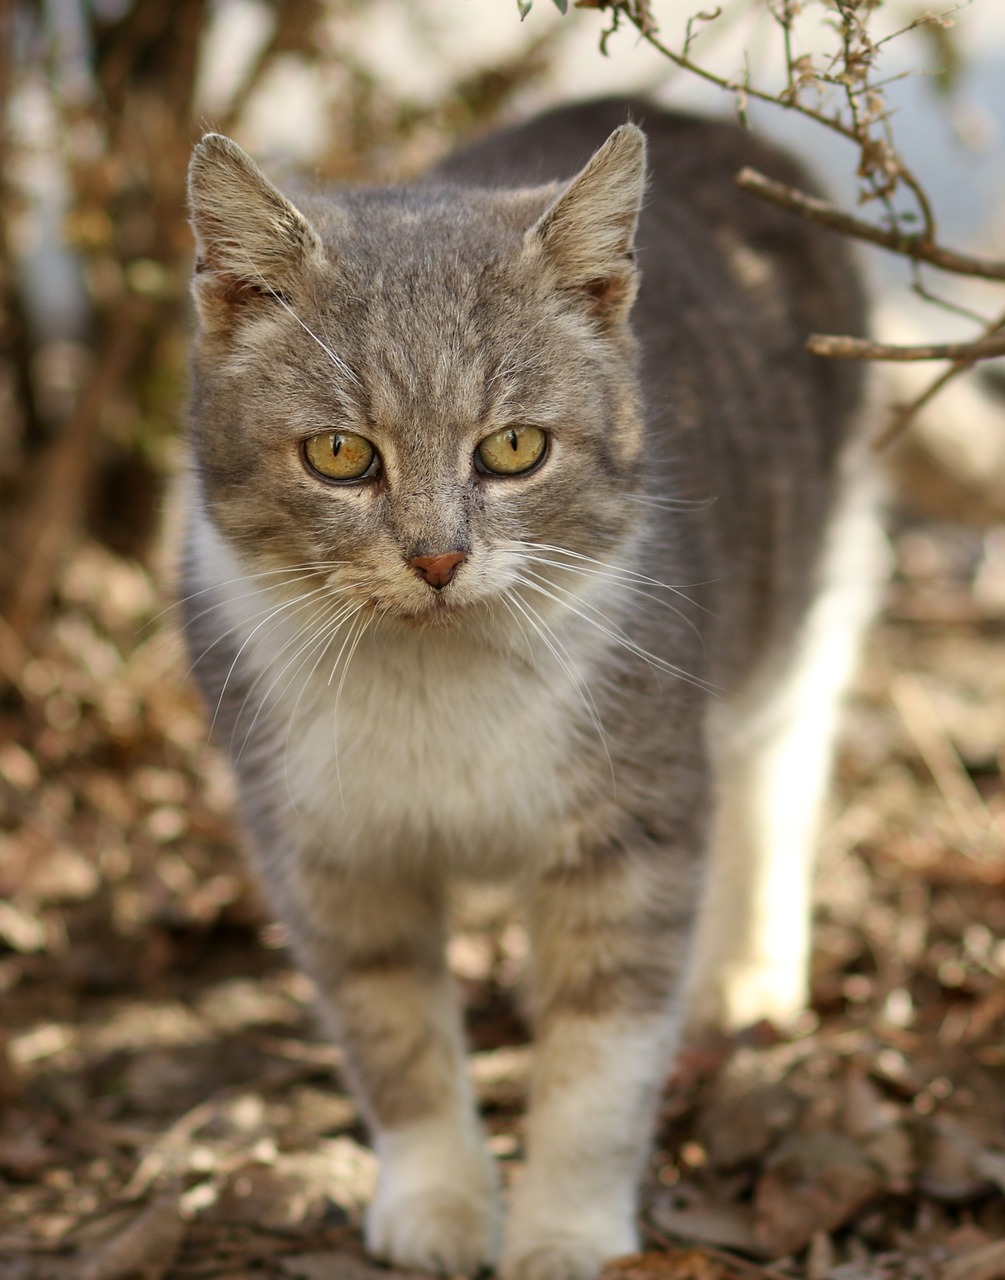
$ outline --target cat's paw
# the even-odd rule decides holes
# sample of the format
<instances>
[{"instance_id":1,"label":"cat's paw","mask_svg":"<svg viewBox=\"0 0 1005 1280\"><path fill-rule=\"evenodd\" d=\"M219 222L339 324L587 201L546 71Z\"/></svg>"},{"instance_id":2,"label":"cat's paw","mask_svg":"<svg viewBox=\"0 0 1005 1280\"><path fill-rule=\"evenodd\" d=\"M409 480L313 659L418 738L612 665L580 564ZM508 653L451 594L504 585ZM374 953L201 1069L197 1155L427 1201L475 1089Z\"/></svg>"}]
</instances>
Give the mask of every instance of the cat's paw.
<instances>
[{"instance_id":1,"label":"cat's paw","mask_svg":"<svg viewBox=\"0 0 1005 1280\"><path fill-rule=\"evenodd\" d=\"M371 1253L400 1267L414 1268L449 1275L471 1275L482 1266L492 1266L498 1258L501 1218L495 1191L464 1191L448 1187L434 1187L405 1196L378 1195L368 1211L366 1221L366 1244Z\"/></svg>"},{"instance_id":2,"label":"cat's paw","mask_svg":"<svg viewBox=\"0 0 1005 1280\"><path fill-rule=\"evenodd\" d=\"M806 966L798 957L790 961L752 960L743 964L724 966L718 974L688 992L683 1039L693 1043L712 1035L731 1034L762 1021L768 1021L779 1027L790 1026L806 1008L808 996L805 974Z\"/></svg>"},{"instance_id":3,"label":"cat's paw","mask_svg":"<svg viewBox=\"0 0 1005 1280\"><path fill-rule=\"evenodd\" d=\"M633 1228L605 1231L585 1229L564 1231L543 1231L538 1235L521 1234L508 1241L499 1270L501 1280L595 1280L605 1263L612 1258L635 1251L639 1245Z\"/></svg>"}]
</instances>

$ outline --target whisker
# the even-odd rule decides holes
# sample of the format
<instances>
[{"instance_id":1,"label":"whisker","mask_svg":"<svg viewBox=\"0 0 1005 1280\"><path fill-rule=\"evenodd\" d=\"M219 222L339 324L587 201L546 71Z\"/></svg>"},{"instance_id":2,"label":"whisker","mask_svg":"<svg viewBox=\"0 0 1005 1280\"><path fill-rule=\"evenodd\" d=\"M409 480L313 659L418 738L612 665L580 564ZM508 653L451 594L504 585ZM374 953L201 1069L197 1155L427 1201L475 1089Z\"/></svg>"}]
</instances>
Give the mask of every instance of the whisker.
<instances>
[{"instance_id":1,"label":"whisker","mask_svg":"<svg viewBox=\"0 0 1005 1280\"><path fill-rule=\"evenodd\" d=\"M597 567L601 570L670 592L680 597L690 605L708 612L701 604L685 594L685 590L710 585L708 581L686 584L686 588L676 584L669 584L629 568L614 565L592 556L553 544L528 541L524 543L516 542L511 545L517 550L529 549L556 553Z\"/></svg>"},{"instance_id":2,"label":"whisker","mask_svg":"<svg viewBox=\"0 0 1005 1280\"><path fill-rule=\"evenodd\" d=\"M235 761L240 759L260 716L273 692L285 674L290 673L282 692L286 692L317 648L321 647L321 657L339 629L343 620L358 607L352 602L340 604L333 615L323 620L319 626L315 628L310 617L296 632L278 656L283 657L287 649L292 648L305 633L309 633L309 638L297 648L274 677L268 688L259 700L257 708L245 735ZM235 732L249 700L265 677L264 670L256 679L247 693L235 720ZM296 711L306 687L306 681L299 692L291 718ZM291 672L294 663L305 652L307 657ZM314 670L320 660L320 656L315 662Z\"/></svg>"},{"instance_id":3,"label":"whisker","mask_svg":"<svg viewBox=\"0 0 1005 1280\"><path fill-rule=\"evenodd\" d=\"M539 636L572 683L597 734L604 751L611 772L612 782L616 789L616 780L606 732L591 692L577 671L567 650L553 630L527 600L521 599L509 589L502 597L511 601Z\"/></svg>"},{"instance_id":4,"label":"whisker","mask_svg":"<svg viewBox=\"0 0 1005 1280\"><path fill-rule=\"evenodd\" d=\"M272 610L248 633L233 659L224 679L210 725L209 731L211 737L217 723L230 680L243 654L261 628L288 609L303 606L310 600L330 590L327 585L292 600L284 602ZM209 651L234 631L240 629L242 623L238 623L213 642L202 654L193 667L203 660Z\"/></svg>"},{"instance_id":5,"label":"whisker","mask_svg":"<svg viewBox=\"0 0 1005 1280\"><path fill-rule=\"evenodd\" d=\"M649 505L667 510L698 511L706 509L716 504L719 499L715 495L704 498L691 499L672 497L668 495L648 494L626 494L625 499L643 505Z\"/></svg>"},{"instance_id":6,"label":"whisker","mask_svg":"<svg viewBox=\"0 0 1005 1280\"><path fill-rule=\"evenodd\" d=\"M373 619L373 614L363 617L361 625L352 627L346 639L350 642L336 691L333 713L333 740L337 783L341 805L345 808L345 801L340 769L339 752L339 732L338 727L339 711L343 689L350 665L359 643ZM345 640L335 661L337 665L345 648ZM329 686L334 675L334 666L328 680Z\"/></svg>"},{"instance_id":7,"label":"whisker","mask_svg":"<svg viewBox=\"0 0 1005 1280\"><path fill-rule=\"evenodd\" d=\"M529 588L540 593L587 622L622 648L643 660L654 668L710 693L721 692L717 687L646 650L586 601L568 589L551 583L569 599L562 599L537 580L531 569L527 571L534 577L521 577L521 581ZM596 613L604 621L600 621L584 610ZM579 608L570 603L570 599L575 601Z\"/></svg>"},{"instance_id":8,"label":"whisker","mask_svg":"<svg viewBox=\"0 0 1005 1280\"><path fill-rule=\"evenodd\" d=\"M524 360L498 368L495 374L487 379L486 385L490 386L502 378L511 376L527 368L536 360L540 359L539 353L535 350ZM501 358L500 365L505 361L512 360L535 332L547 321L549 317L542 317L527 329L521 333L517 340L507 349Z\"/></svg>"},{"instance_id":9,"label":"whisker","mask_svg":"<svg viewBox=\"0 0 1005 1280\"><path fill-rule=\"evenodd\" d=\"M697 626L683 611L668 600L662 599L635 582L623 579L618 570L604 571L596 568L567 564L541 556L527 555L523 558L525 563L539 564L590 578L597 578L615 583L620 590L629 592L638 597L647 599L668 610L683 622L694 634L704 646L704 641ZM702 607L695 602L690 601L697 609Z\"/></svg>"},{"instance_id":10,"label":"whisker","mask_svg":"<svg viewBox=\"0 0 1005 1280\"><path fill-rule=\"evenodd\" d=\"M187 620L188 627L219 609L225 608L228 604L237 603L262 595L263 586L259 585L238 594L227 594ZM199 596L242 581L239 577L226 584L215 585L189 595L172 607L179 607L183 604L191 602ZM285 577L279 585L285 586L312 580L316 577L316 572L310 571Z\"/></svg>"},{"instance_id":11,"label":"whisker","mask_svg":"<svg viewBox=\"0 0 1005 1280\"><path fill-rule=\"evenodd\" d=\"M285 609L295 607L310 596L322 594L326 588L320 587L313 592L304 594L282 604L274 610L271 602L261 610L253 612L250 617L238 621L215 637L199 654L195 656L179 680L179 686L187 680L214 649L240 630L242 625L255 619L272 610L271 617ZM258 593L251 592L248 596L253 596Z\"/></svg>"},{"instance_id":12,"label":"whisker","mask_svg":"<svg viewBox=\"0 0 1005 1280\"><path fill-rule=\"evenodd\" d=\"M513 607L509 597L509 592L505 591L499 598L510 614L519 630L535 670L536 670L536 656L533 645L520 617Z\"/></svg>"},{"instance_id":13,"label":"whisker","mask_svg":"<svg viewBox=\"0 0 1005 1280\"><path fill-rule=\"evenodd\" d=\"M244 573L229 579L219 581L176 599L143 624L140 632L152 628L163 618L202 596L219 591L225 591L226 587L250 582L267 577L281 577L283 585L313 577L315 572L326 570L349 562L328 560L314 563L306 562L285 567ZM188 621L195 621L231 600L241 600L257 594L259 587L238 596L228 596Z\"/></svg>"},{"instance_id":14,"label":"whisker","mask_svg":"<svg viewBox=\"0 0 1005 1280\"><path fill-rule=\"evenodd\" d=\"M348 622L350 629L349 634L344 639L335 661L337 665L356 620L362 607L362 603L356 603L344 607L337 615L335 626L330 627L323 643L318 646L319 650L309 673L303 683L289 718L283 749L284 777L287 794L296 813L297 807L293 798L289 772L289 745L297 713L304 693L322 660L344 625ZM334 744L335 754L336 777L339 784L340 799L344 805L339 768L337 738ZM309 655L298 669L298 673L309 659Z\"/></svg>"}]
</instances>

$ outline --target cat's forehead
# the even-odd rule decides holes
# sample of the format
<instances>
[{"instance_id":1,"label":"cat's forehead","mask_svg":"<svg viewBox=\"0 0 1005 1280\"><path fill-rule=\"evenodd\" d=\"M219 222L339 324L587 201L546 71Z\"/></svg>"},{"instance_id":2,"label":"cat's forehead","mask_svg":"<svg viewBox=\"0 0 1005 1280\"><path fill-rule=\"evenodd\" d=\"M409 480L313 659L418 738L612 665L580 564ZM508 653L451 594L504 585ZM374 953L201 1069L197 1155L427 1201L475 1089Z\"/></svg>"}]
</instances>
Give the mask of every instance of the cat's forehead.
<instances>
[{"instance_id":1,"label":"cat's forehead","mask_svg":"<svg viewBox=\"0 0 1005 1280\"><path fill-rule=\"evenodd\" d=\"M542 323L536 291L519 267L522 222L531 217L473 217L470 209L421 202L413 207L378 206L367 219L340 219L324 233L327 260L322 278L316 282L319 303L339 335L342 352L365 384L372 411L380 418L394 419L420 411L460 421L483 421L506 395L516 374L534 376L534 334Z\"/></svg>"}]
</instances>

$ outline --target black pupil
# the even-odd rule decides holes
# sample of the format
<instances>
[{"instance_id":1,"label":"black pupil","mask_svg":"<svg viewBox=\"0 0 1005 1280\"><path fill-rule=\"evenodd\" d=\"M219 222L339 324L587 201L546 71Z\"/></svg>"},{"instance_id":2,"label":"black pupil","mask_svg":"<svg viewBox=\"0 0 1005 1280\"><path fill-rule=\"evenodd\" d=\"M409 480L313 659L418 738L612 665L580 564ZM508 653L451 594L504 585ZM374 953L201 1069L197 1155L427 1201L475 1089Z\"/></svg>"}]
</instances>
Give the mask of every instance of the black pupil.
<instances>
[{"instance_id":1,"label":"black pupil","mask_svg":"<svg viewBox=\"0 0 1005 1280\"><path fill-rule=\"evenodd\" d=\"M514 452L518 450L518 439L516 431L512 429L506 434L510 444Z\"/></svg>"},{"instance_id":2,"label":"black pupil","mask_svg":"<svg viewBox=\"0 0 1005 1280\"><path fill-rule=\"evenodd\" d=\"M332 446L333 456L337 456L341 449L343 442L343 438L337 434L333 436Z\"/></svg>"}]
</instances>

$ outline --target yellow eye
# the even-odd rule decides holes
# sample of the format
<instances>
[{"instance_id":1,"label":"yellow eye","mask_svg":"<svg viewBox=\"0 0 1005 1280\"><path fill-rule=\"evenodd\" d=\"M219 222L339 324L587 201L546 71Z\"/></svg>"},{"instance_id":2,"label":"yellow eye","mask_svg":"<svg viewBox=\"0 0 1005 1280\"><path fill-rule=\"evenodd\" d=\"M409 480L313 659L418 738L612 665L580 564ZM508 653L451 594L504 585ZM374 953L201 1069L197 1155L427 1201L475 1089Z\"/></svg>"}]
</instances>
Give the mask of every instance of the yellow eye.
<instances>
[{"instance_id":1,"label":"yellow eye","mask_svg":"<svg viewBox=\"0 0 1005 1280\"><path fill-rule=\"evenodd\" d=\"M475 455L477 465L480 470L495 475L518 475L529 471L543 458L547 445L547 437L541 429L533 426L514 426L494 433L483 440L477 447Z\"/></svg>"},{"instance_id":2,"label":"yellow eye","mask_svg":"<svg viewBox=\"0 0 1005 1280\"><path fill-rule=\"evenodd\" d=\"M357 433L336 431L319 434L307 439L304 445L304 455L310 467L321 476L336 481L353 481L375 474L379 466L379 458L372 444Z\"/></svg>"}]
</instances>

